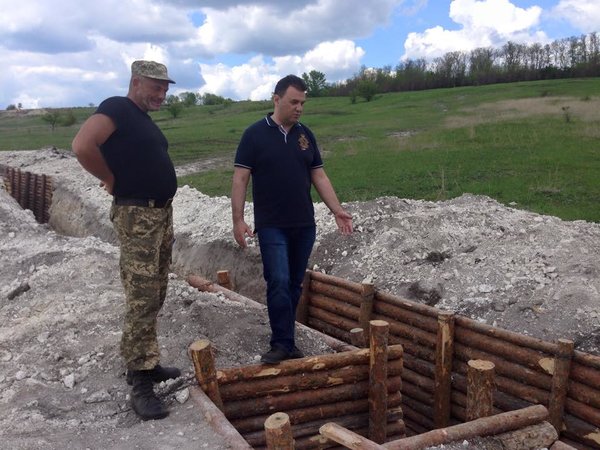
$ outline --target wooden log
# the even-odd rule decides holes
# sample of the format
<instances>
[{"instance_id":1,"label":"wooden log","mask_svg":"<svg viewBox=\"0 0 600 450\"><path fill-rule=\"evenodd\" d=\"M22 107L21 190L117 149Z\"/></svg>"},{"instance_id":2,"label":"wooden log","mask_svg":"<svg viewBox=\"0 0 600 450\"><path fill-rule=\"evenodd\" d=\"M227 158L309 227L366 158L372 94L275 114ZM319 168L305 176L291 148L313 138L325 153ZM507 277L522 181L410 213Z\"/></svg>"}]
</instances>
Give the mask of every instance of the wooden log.
<instances>
[{"instance_id":1,"label":"wooden log","mask_svg":"<svg viewBox=\"0 0 600 450\"><path fill-rule=\"evenodd\" d=\"M436 342L436 356L434 386L434 421L436 428L441 428L447 426L450 418L450 404L451 376L454 347L454 314L449 312L443 312L438 315L438 326Z\"/></svg>"},{"instance_id":2,"label":"wooden log","mask_svg":"<svg viewBox=\"0 0 600 450\"><path fill-rule=\"evenodd\" d=\"M310 295L320 294L354 306L360 308L362 300L360 293L355 292L339 287L312 279L311 278L310 287Z\"/></svg>"},{"instance_id":3,"label":"wooden log","mask_svg":"<svg viewBox=\"0 0 600 450\"><path fill-rule=\"evenodd\" d=\"M565 404L565 410L571 414L599 428L600 430L600 410L589 406L589 405L567 398Z\"/></svg>"},{"instance_id":4,"label":"wooden log","mask_svg":"<svg viewBox=\"0 0 600 450\"><path fill-rule=\"evenodd\" d=\"M386 436L386 415L388 400L388 395L386 383L388 372L388 344L389 326L387 322L376 320L369 322L370 328L370 353L369 376L369 429L368 438L379 444L385 442Z\"/></svg>"},{"instance_id":5,"label":"wooden log","mask_svg":"<svg viewBox=\"0 0 600 450\"><path fill-rule=\"evenodd\" d=\"M334 420L339 425L351 430L365 430L365 436L368 431L368 413L361 413L357 414L342 416L336 416ZM299 424L292 425L292 434L296 439L316 434L321 426L333 420L329 418L306 422ZM392 436L392 433L405 434L405 426L402 417L402 411L401 406L388 410L388 435ZM242 435L251 446L264 446L266 442L264 430L249 432Z\"/></svg>"},{"instance_id":6,"label":"wooden log","mask_svg":"<svg viewBox=\"0 0 600 450\"><path fill-rule=\"evenodd\" d=\"M365 335L365 340L369 341L370 337L371 327L370 322L372 318L373 306L373 302L375 290L373 283L361 283L361 302L358 321L359 327L363 328ZM387 343L387 336L386 338L386 345Z\"/></svg>"},{"instance_id":7,"label":"wooden log","mask_svg":"<svg viewBox=\"0 0 600 450\"><path fill-rule=\"evenodd\" d=\"M314 318L318 319L335 327L348 333L351 329L358 327L358 321L353 320L344 318L337 315L316 307L311 304L308 308L309 314L309 322L310 324L310 319Z\"/></svg>"},{"instance_id":8,"label":"wooden log","mask_svg":"<svg viewBox=\"0 0 600 450\"><path fill-rule=\"evenodd\" d=\"M324 321L311 316L309 312L308 320L308 324L310 328L316 330L326 335L331 336L342 341L350 342L350 332L339 328Z\"/></svg>"},{"instance_id":9,"label":"wooden log","mask_svg":"<svg viewBox=\"0 0 600 450\"><path fill-rule=\"evenodd\" d=\"M385 448L364 437L334 423L331 422L324 425L319 429L319 433L331 440L339 443L350 449L359 450L381 450Z\"/></svg>"},{"instance_id":10,"label":"wooden log","mask_svg":"<svg viewBox=\"0 0 600 450\"><path fill-rule=\"evenodd\" d=\"M361 328L354 328L350 330L351 342L354 345L360 348L362 348L366 347L366 342L364 330Z\"/></svg>"},{"instance_id":11,"label":"wooden log","mask_svg":"<svg viewBox=\"0 0 600 450\"><path fill-rule=\"evenodd\" d=\"M406 426L406 437L414 436L420 434L428 432L430 430L423 426L413 421L410 418L406 417L403 419Z\"/></svg>"},{"instance_id":12,"label":"wooden log","mask_svg":"<svg viewBox=\"0 0 600 450\"><path fill-rule=\"evenodd\" d=\"M548 373L544 366L544 363L551 360L548 355L535 350L491 337L485 335L462 327L456 327L455 332L455 336L456 342L502 357L508 361L517 362L526 366L534 370L540 371L543 373Z\"/></svg>"},{"instance_id":13,"label":"wooden log","mask_svg":"<svg viewBox=\"0 0 600 450\"><path fill-rule=\"evenodd\" d=\"M311 271L311 280L313 280L324 283L343 288L356 293L360 294L362 290L361 284L337 277L321 273L322 272Z\"/></svg>"},{"instance_id":14,"label":"wooden log","mask_svg":"<svg viewBox=\"0 0 600 450\"><path fill-rule=\"evenodd\" d=\"M493 416L477 419L473 421L440 429L433 430L429 432L419 435L386 443L384 447L395 450L416 450L424 448L472 438L476 436L483 437L507 432L535 424L547 419L548 415L547 409L542 404L516 411L512 411Z\"/></svg>"},{"instance_id":15,"label":"wooden log","mask_svg":"<svg viewBox=\"0 0 600 450\"><path fill-rule=\"evenodd\" d=\"M230 279L229 272L226 270L220 270L216 273L217 277L217 281L218 285L230 290L233 290L233 286L231 281Z\"/></svg>"},{"instance_id":16,"label":"wooden log","mask_svg":"<svg viewBox=\"0 0 600 450\"><path fill-rule=\"evenodd\" d=\"M219 409L223 411L223 403L218 384L212 348L209 340L204 339L193 342L189 347L189 351L194 367L196 379L202 389Z\"/></svg>"},{"instance_id":17,"label":"wooden log","mask_svg":"<svg viewBox=\"0 0 600 450\"><path fill-rule=\"evenodd\" d=\"M561 441L555 441L553 445L549 447L549 450L576 450L576 448Z\"/></svg>"},{"instance_id":18,"label":"wooden log","mask_svg":"<svg viewBox=\"0 0 600 450\"><path fill-rule=\"evenodd\" d=\"M403 369L402 374L403 379L409 382L423 390L432 394L433 396L434 390L434 383L432 379L422 376L415 372L409 369L405 368Z\"/></svg>"},{"instance_id":19,"label":"wooden log","mask_svg":"<svg viewBox=\"0 0 600 450\"><path fill-rule=\"evenodd\" d=\"M571 381L576 381L587 386L597 390L600 385L600 370L583 364L578 363L574 357L572 360L570 378Z\"/></svg>"},{"instance_id":20,"label":"wooden log","mask_svg":"<svg viewBox=\"0 0 600 450\"><path fill-rule=\"evenodd\" d=\"M368 413L369 409L368 398L316 405L302 408L291 409L286 411L291 423L295 425L302 423L323 419L329 419L334 420L335 417L365 413ZM269 415L259 415L230 420L236 429L243 433L250 432L262 429L265 420ZM402 396L399 394L394 394L389 396L389 408L396 408L402 404Z\"/></svg>"},{"instance_id":21,"label":"wooden log","mask_svg":"<svg viewBox=\"0 0 600 450\"><path fill-rule=\"evenodd\" d=\"M434 349L436 345L436 335L419 329L405 323L399 322L390 322L390 334L407 339L414 343L420 344ZM377 320L386 320L386 318L378 314L374 314L373 318ZM388 322L389 318L387 318Z\"/></svg>"},{"instance_id":22,"label":"wooden log","mask_svg":"<svg viewBox=\"0 0 600 450\"><path fill-rule=\"evenodd\" d=\"M418 345L408 339L402 338L391 334L388 341L392 344L401 344L405 350L405 354L408 354L418 359L433 363L435 362L435 352L433 348L426 347L421 345Z\"/></svg>"},{"instance_id":23,"label":"wooden log","mask_svg":"<svg viewBox=\"0 0 600 450\"><path fill-rule=\"evenodd\" d=\"M315 293L311 295L310 306L324 310L334 314L337 314L348 319L359 322L360 310L358 307L325 295Z\"/></svg>"},{"instance_id":24,"label":"wooden log","mask_svg":"<svg viewBox=\"0 0 600 450\"><path fill-rule=\"evenodd\" d=\"M311 281L310 271L308 269L304 275L301 294L297 307L296 312L296 320L300 323L307 325L308 315L308 306L312 300L311 297L310 285Z\"/></svg>"},{"instance_id":25,"label":"wooden log","mask_svg":"<svg viewBox=\"0 0 600 450\"><path fill-rule=\"evenodd\" d=\"M404 362L404 366L422 375L434 380L435 376L435 366L433 363L416 358L412 355L408 354L404 354L403 358Z\"/></svg>"},{"instance_id":26,"label":"wooden log","mask_svg":"<svg viewBox=\"0 0 600 450\"><path fill-rule=\"evenodd\" d=\"M562 339L558 339L558 350L554 362L551 395L549 401L549 422L558 430L562 430L562 418L564 413L565 403L569 381L570 367L574 349L574 345L573 341Z\"/></svg>"},{"instance_id":27,"label":"wooden log","mask_svg":"<svg viewBox=\"0 0 600 450\"><path fill-rule=\"evenodd\" d=\"M244 399L224 402L224 413L230 419L234 419L272 413L278 411L284 412L293 409L331 403L338 401L356 400L368 397L369 381L365 380L351 385L344 385L307 391L300 391L287 394ZM390 395L401 391L403 382L400 376L388 377L387 388Z\"/></svg>"},{"instance_id":28,"label":"wooden log","mask_svg":"<svg viewBox=\"0 0 600 450\"><path fill-rule=\"evenodd\" d=\"M531 403L548 405L550 394L548 391L542 390L532 386L529 386L513 379L497 375L495 377L495 382L497 391L505 392L527 401ZM468 371L468 366L464 363L455 361L454 367L455 371L453 376L455 377L459 374L466 375Z\"/></svg>"},{"instance_id":29,"label":"wooden log","mask_svg":"<svg viewBox=\"0 0 600 450\"><path fill-rule=\"evenodd\" d=\"M487 360L491 362L495 365L495 373L510 378L514 379L532 386L551 391L552 377L548 374L533 370L520 364L510 362L503 358L483 350L479 350L459 343L455 343L454 352L456 358L462 361L467 362L472 359Z\"/></svg>"},{"instance_id":30,"label":"wooden log","mask_svg":"<svg viewBox=\"0 0 600 450\"><path fill-rule=\"evenodd\" d=\"M403 409L405 424L407 421L411 421L426 430L430 430L435 428L433 420L430 416L420 413L405 402L403 404Z\"/></svg>"},{"instance_id":31,"label":"wooden log","mask_svg":"<svg viewBox=\"0 0 600 450\"><path fill-rule=\"evenodd\" d=\"M374 312L386 318L391 322L402 322L421 330L436 334L438 325L436 318L427 316L401 307L380 301L375 301L373 307Z\"/></svg>"},{"instance_id":32,"label":"wooden log","mask_svg":"<svg viewBox=\"0 0 600 450\"><path fill-rule=\"evenodd\" d=\"M561 438L564 436L574 441L595 449L600 449L600 428L594 426L570 414L565 414L563 418L564 426L561 432Z\"/></svg>"},{"instance_id":33,"label":"wooden log","mask_svg":"<svg viewBox=\"0 0 600 450\"><path fill-rule=\"evenodd\" d=\"M553 355L557 352L558 348L556 344L552 343L536 338L500 328L473 320L464 316L456 316L456 324L457 328L467 329L480 334L497 339L502 340L515 345L524 347L551 355Z\"/></svg>"},{"instance_id":34,"label":"wooden log","mask_svg":"<svg viewBox=\"0 0 600 450\"><path fill-rule=\"evenodd\" d=\"M264 424L264 430L265 428L267 450L294 450L294 440L292 434L290 422L288 415L281 412L277 412L268 417Z\"/></svg>"},{"instance_id":35,"label":"wooden log","mask_svg":"<svg viewBox=\"0 0 600 450\"><path fill-rule=\"evenodd\" d=\"M600 356L587 353L576 350L574 353L573 359L576 363L600 370Z\"/></svg>"},{"instance_id":36,"label":"wooden log","mask_svg":"<svg viewBox=\"0 0 600 450\"><path fill-rule=\"evenodd\" d=\"M303 390L331 387L349 383L355 383L369 378L369 366L348 366L337 369L315 372L306 372L301 376L291 375L272 378L249 380L245 382L231 383L220 386L221 397L225 400L237 400L245 398L259 397L267 395L275 395ZM402 358L388 362L388 375L393 376L400 375L402 371Z\"/></svg>"},{"instance_id":37,"label":"wooden log","mask_svg":"<svg viewBox=\"0 0 600 450\"><path fill-rule=\"evenodd\" d=\"M242 436L226 418L223 414L199 387L191 385L190 388L190 396L195 406L199 407L200 413L198 416L200 418L223 439L224 445L237 450L252 450L252 447L244 440Z\"/></svg>"},{"instance_id":38,"label":"wooden log","mask_svg":"<svg viewBox=\"0 0 600 450\"><path fill-rule=\"evenodd\" d=\"M468 362L467 387L466 419L469 421L492 415L493 411L494 370L496 368L492 362L481 360L472 360Z\"/></svg>"},{"instance_id":39,"label":"wooden log","mask_svg":"<svg viewBox=\"0 0 600 450\"><path fill-rule=\"evenodd\" d=\"M261 364L226 368L222 368L217 371L217 380L221 386L232 383L257 379L271 378L320 371L342 368L348 366L368 365L370 360L370 349L357 349L340 353L311 356L299 359L292 359L283 361L279 364L275 365L263 365ZM393 345L388 347L388 360L396 360L401 358L403 354L403 347L400 345Z\"/></svg>"},{"instance_id":40,"label":"wooden log","mask_svg":"<svg viewBox=\"0 0 600 450\"><path fill-rule=\"evenodd\" d=\"M408 396L416 400L425 405L432 407L433 403L433 397L430 393L425 391L412 383L408 382L406 378L402 378L401 390L403 397Z\"/></svg>"},{"instance_id":41,"label":"wooden log","mask_svg":"<svg viewBox=\"0 0 600 450\"><path fill-rule=\"evenodd\" d=\"M433 423L433 415L434 417L433 407L426 403L423 403L417 400L412 398L409 394L403 394L402 399L403 408L404 407L408 406L414 411L418 413L427 418L427 423Z\"/></svg>"},{"instance_id":42,"label":"wooden log","mask_svg":"<svg viewBox=\"0 0 600 450\"><path fill-rule=\"evenodd\" d=\"M376 291L375 300L390 304L395 305L414 312L437 319L437 317L443 310L423 304L417 302L406 300L389 293L380 291Z\"/></svg>"},{"instance_id":43,"label":"wooden log","mask_svg":"<svg viewBox=\"0 0 600 450\"><path fill-rule=\"evenodd\" d=\"M549 447L557 440L558 436L556 429L547 421L542 422L519 429L494 436L493 441L498 442L502 444L502 448L514 450L545 449Z\"/></svg>"}]
</instances>

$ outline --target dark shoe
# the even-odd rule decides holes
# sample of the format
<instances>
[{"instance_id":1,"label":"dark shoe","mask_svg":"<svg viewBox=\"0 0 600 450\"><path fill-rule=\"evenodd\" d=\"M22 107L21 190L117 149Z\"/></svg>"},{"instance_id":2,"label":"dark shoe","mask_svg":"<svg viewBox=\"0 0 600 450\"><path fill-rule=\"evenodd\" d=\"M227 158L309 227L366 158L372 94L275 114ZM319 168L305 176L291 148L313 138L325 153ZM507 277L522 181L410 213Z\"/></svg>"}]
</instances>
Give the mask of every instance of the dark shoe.
<instances>
[{"instance_id":1,"label":"dark shoe","mask_svg":"<svg viewBox=\"0 0 600 450\"><path fill-rule=\"evenodd\" d=\"M172 367L163 367L157 364L153 369L146 371L151 375L152 382L157 383L171 379L181 376L181 372L178 368ZM132 385L133 378L132 377L132 371L127 370L126 380L128 385Z\"/></svg>"},{"instance_id":2,"label":"dark shoe","mask_svg":"<svg viewBox=\"0 0 600 450\"><path fill-rule=\"evenodd\" d=\"M290 353L289 351L289 358L292 359L297 359L304 358L305 356L303 352L296 346L295 345L293 349Z\"/></svg>"},{"instance_id":3,"label":"dark shoe","mask_svg":"<svg viewBox=\"0 0 600 450\"><path fill-rule=\"evenodd\" d=\"M132 371L132 380L133 386L131 394L131 406L138 416L143 420L153 420L165 418L169 413L160 400L154 392L151 371Z\"/></svg>"},{"instance_id":4,"label":"dark shoe","mask_svg":"<svg viewBox=\"0 0 600 450\"><path fill-rule=\"evenodd\" d=\"M261 362L265 364L277 364L282 361L290 358L289 352L282 348L283 347L271 347L271 349L261 357Z\"/></svg>"}]
</instances>

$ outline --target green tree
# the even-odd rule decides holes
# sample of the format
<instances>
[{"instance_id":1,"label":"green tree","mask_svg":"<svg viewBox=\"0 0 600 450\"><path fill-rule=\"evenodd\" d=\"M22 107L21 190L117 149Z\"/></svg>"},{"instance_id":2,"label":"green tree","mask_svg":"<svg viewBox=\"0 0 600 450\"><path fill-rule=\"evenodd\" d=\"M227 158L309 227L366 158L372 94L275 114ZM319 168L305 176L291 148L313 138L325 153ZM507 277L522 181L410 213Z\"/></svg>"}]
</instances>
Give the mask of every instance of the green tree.
<instances>
[{"instance_id":1,"label":"green tree","mask_svg":"<svg viewBox=\"0 0 600 450\"><path fill-rule=\"evenodd\" d=\"M311 70L308 74L304 73L303 72L302 77L305 82L307 86L307 93L309 96L316 97L323 96L327 90L327 86L326 77L324 73L315 70Z\"/></svg>"},{"instance_id":2,"label":"green tree","mask_svg":"<svg viewBox=\"0 0 600 450\"><path fill-rule=\"evenodd\" d=\"M358 83L357 88L357 93L362 97L368 102L372 100L377 92L377 87L376 83L372 80L368 79L363 79Z\"/></svg>"},{"instance_id":3,"label":"green tree","mask_svg":"<svg viewBox=\"0 0 600 450\"><path fill-rule=\"evenodd\" d=\"M200 96L200 100L203 105L227 105L232 104L233 100L214 94L210 93L206 93Z\"/></svg>"},{"instance_id":4,"label":"green tree","mask_svg":"<svg viewBox=\"0 0 600 450\"><path fill-rule=\"evenodd\" d=\"M50 124L53 133L55 129L57 124L58 123L60 118L60 114L59 110L53 109L49 109L46 113L42 115L42 120Z\"/></svg>"},{"instance_id":5,"label":"green tree","mask_svg":"<svg viewBox=\"0 0 600 450\"><path fill-rule=\"evenodd\" d=\"M199 101L199 95L193 92L184 92L179 95L179 96L184 105L184 106L188 107L197 105Z\"/></svg>"},{"instance_id":6,"label":"green tree","mask_svg":"<svg viewBox=\"0 0 600 450\"><path fill-rule=\"evenodd\" d=\"M166 109L171 115L174 119L178 117L184 109L184 105L178 96L173 95L169 95L166 99Z\"/></svg>"}]
</instances>

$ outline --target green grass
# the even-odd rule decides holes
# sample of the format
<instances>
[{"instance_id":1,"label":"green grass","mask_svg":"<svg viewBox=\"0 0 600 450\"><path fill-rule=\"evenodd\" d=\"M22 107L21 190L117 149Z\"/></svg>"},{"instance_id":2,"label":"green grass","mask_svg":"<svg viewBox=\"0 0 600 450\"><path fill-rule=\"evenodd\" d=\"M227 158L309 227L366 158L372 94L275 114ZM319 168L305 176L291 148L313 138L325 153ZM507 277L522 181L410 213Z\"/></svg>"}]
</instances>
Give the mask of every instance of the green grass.
<instances>
[{"instance_id":1,"label":"green grass","mask_svg":"<svg viewBox=\"0 0 600 450\"><path fill-rule=\"evenodd\" d=\"M367 200L382 196L435 200L451 199L466 192L490 196L505 204L514 202L518 207L571 220L579 219L600 222L600 78L507 84L379 95L371 102L359 101L353 105L348 98L313 98L306 103L303 122L312 128L320 144L327 171L342 201ZM184 110L183 115L173 120L166 111L155 113L154 117L169 139L172 157L176 165L216 156L232 162L242 130L271 110L271 102L238 102L227 106L196 107ZM51 134L49 126L39 118L9 117L3 114L0 118L0 149L7 150L41 148L51 146L67 149L78 127L58 128ZM232 169L225 169L182 177L179 183L192 186L209 195L229 195ZM73 110L81 121L93 111L89 107Z\"/></svg>"}]
</instances>

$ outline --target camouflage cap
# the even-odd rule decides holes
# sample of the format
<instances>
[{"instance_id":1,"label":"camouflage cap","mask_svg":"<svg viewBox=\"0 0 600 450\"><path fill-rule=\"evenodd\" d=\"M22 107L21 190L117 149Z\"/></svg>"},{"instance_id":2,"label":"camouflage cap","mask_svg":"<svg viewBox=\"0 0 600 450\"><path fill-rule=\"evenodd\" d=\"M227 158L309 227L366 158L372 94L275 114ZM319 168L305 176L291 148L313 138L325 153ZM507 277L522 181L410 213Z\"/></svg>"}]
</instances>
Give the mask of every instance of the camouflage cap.
<instances>
[{"instance_id":1,"label":"camouflage cap","mask_svg":"<svg viewBox=\"0 0 600 450\"><path fill-rule=\"evenodd\" d=\"M131 71L132 75L136 75L159 80L164 80L170 83L176 83L168 77L167 67L163 64L152 61L141 60L137 60L132 63L131 67Z\"/></svg>"}]
</instances>

